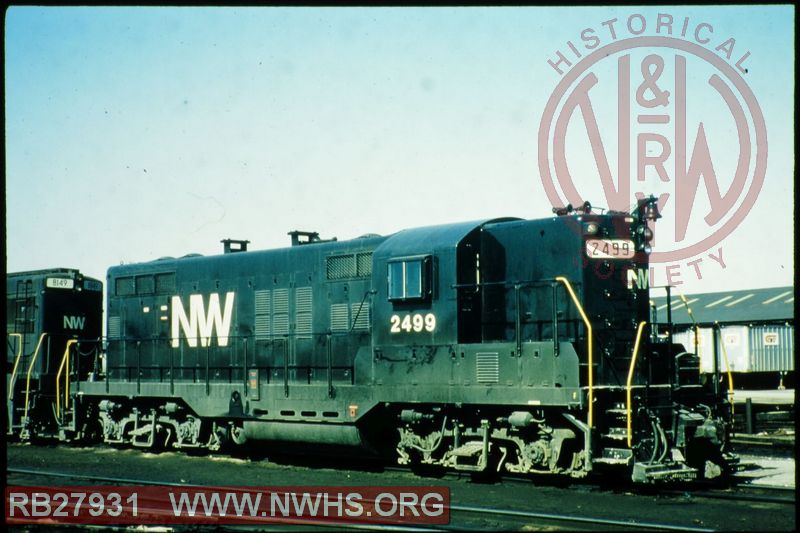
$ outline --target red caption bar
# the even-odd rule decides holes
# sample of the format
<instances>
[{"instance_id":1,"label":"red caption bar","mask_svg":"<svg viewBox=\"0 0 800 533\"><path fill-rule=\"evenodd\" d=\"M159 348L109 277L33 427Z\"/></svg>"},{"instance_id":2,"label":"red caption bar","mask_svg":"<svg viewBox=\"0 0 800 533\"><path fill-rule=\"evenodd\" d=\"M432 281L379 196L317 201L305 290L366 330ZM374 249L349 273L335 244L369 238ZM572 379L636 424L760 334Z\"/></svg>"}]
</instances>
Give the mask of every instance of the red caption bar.
<instances>
[{"instance_id":1,"label":"red caption bar","mask_svg":"<svg viewBox=\"0 0 800 533\"><path fill-rule=\"evenodd\" d=\"M449 489L445 487L302 487L181 487L159 486L74 486L52 487L13 486L5 488L6 522L12 524L34 523L41 524L227 524L294 523L440 524L449 524Z\"/></svg>"}]
</instances>

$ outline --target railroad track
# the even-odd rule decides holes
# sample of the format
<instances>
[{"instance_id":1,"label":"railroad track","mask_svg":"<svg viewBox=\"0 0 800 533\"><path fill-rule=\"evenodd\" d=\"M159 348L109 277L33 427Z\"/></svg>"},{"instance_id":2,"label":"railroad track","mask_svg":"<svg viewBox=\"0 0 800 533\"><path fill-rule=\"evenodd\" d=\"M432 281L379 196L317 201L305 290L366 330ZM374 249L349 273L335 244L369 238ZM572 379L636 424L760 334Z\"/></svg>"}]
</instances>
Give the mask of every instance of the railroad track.
<instances>
[{"instance_id":1,"label":"railroad track","mask_svg":"<svg viewBox=\"0 0 800 533\"><path fill-rule=\"evenodd\" d=\"M624 481L613 483L582 480L569 480L569 487L574 489L588 492L597 491L626 491L632 489L641 494L657 496L671 496L685 498L699 498L784 504L794 505L796 501L794 488L768 485L749 485L749 479L740 479L734 478L731 482L731 486L726 488L708 488L708 483L700 481L691 484L687 483L685 488L677 489L666 488L656 485L634 485L630 482ZM530 488L543 481L521 476L504 475L500 481L504 484L511 484ZM441 478L455 480L461 480L469 478L462 473L450 471L441 473ZM408 472L400 467L387 467L385 471L398 472ZM551 480L553 486L562 486L555 480Z\"/></svg>"},{"instance_id":2,"label":"railroad track","mask_svg":"<svg viewBox=\"0 0 800 533\"><path fill-rule=\"evenodd\" d=\"M538 486L568 488L587 492L600 491L627 491L633 489L638 493L656 496L671 496L685 498L700 498L786 504L795 504L795 488L764 485L749 485L749 479L733 479L731 486L726 488L708 487L706 483L700 482L683 486L679 489L673 489L656 485L638 485L634 487L631 482L621 481L610 483L606 480L599 481L580 479L537 479L509 474L505 474L501 477L483 480L488 484L501 483L505 485L517 485L523 488L529 488ZM83 476L88 480L100 481L130 485L142 485L187 486L181 483L155 482L138 479L112 478L104 478L97 476ZM41 475L52 477L71 477L75 479L82 479L81 475L34 470L8 468L7 472L20 474ZM430 479L445 479L453 481L468 481L474 478L469 474L449 470L440 472ZM412 471L407 468L395 466L384 466L381 471L406 474ZM416 474L424 478L425 474Z\"/></svg>"},{"instance_id":3,"label":"railroad track","mask_svg":"<svg viewBox=\"0 0 800 533\"><path fill-rule=\"evenodd\" d=\"M746 502L767 503L782 504L794 506L796 503L795 490L791 488L772 486L762 486L756 487L746 485L737 487L735 492L730 492L730 489L687 491L674 490L660 491L659 494L687 498L703 499L726 500Z\"/></svg>"},{"instance_id":4,"label":"railroad track","mask_svg":"<svg viewBox=\"0 0 800 533\"><path fill-rule=\"evenodd\" d=\"M339 528L390 531L451 531L458 530L481 531L486 530L486 520L496 526L498 521L511 522L511 526L522 526L534 523L538 526L553 526L557 529L573 530L580 527L589 530L608 530L612 531L629 530L654 530L688 532L709 532L715 530L707 528L633 520L620 520L601 517L579 516L565 514L533 512L520 510L477 506L449 505L450 525L444 526L417 526L349 523L345 524L333 524L329 522L317 522L310 520L281 520L279 524L317 527L335 529ZM154 485L186 488L191 486L184 483L180 483L142 479L81 474L22 468L6 468L7 474L69 480L74 481L120 485L150 486ZM242 491L249 490L243 486Z\"/></svg>"},{"instance_id":5,"label":"railroad track","mask_svg":"<svg viewBox=\"0 0 800 533\"><path fill-rule=\"evenodd\" d=\"M523 519L528 525L533 519L539 526L546 525L541 522L550 522L556 524L563 525L571 530L579 526L583 526L590 530L597 530L597 525L611 531L632 530L636 531L651 530L690 532L711 532L715 529L631 520L620 520L596 517L577 516L563 514L541 513L513 510L463 506L450 506L451 516L451 522L455 514L465 513L478 515L482 517L499 517L517 519Z\"/></svg>"}]
</instances>

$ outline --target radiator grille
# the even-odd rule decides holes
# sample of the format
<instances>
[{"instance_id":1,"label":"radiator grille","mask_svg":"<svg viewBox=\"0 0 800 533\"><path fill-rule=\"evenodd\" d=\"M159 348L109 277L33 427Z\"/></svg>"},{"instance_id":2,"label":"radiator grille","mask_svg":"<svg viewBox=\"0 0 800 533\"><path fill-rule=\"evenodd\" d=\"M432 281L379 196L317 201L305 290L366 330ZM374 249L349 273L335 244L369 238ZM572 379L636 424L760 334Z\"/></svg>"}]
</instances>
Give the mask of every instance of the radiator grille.
<instances>
[{"instance_id":1,"label":"radiator grille","mask_svg":"<svg viewBox=\"0 0 800 533\"><path fill-rule=\"evenodd\" d=\"M135 286L133 277L126 277L122 278L117 278L115 281L115 294L118 296L124 296L131 295L135 294Z\"/></svg>"},{"instance_id":2,"label":"radiator grille","mask_svg":"<svg viewBox=\"0 0 800 533\"><path fill-rule=\"evenodd\" d=\"M270 304L271 300L271 290L259 290L254 292L255 300L255 340L266 340L270 338L271 334L271 315L270 317L271 308Z\"/></svg>"},{"instance_id":3,"label":"radiator grille","mask_svg":"<svg viewBox=\"0 0 800 533\"><path fill-rule=\"evenodd\" d=\"M311 338L312 328L312 312L313 308L312 295L312 287L301 287L296 289L295 294L295 332L298 338Z\"/></svg>"},{"instance_id":4,"label":"radiator grille","mask_svg":"<svg viewBox=\"0 0 800 533\"><path fill-rule=\"evenodd\" d=\"M479 383L497 383L499 380L499 364L498 353L494 352L490 353L476 353L476 381Z\"/></svg>"},{"instance_id":5,"label":"radiator grille","mask_svg":"<svg viewBox=\"0 0 800 533\"><path fill-rule=\"evenodd\" d=\"M364 277L369 277L372 272L372 252L360 252L362 253L332 256L327 258L326 267L327 280L333 280Z\"/></svg>"},{"instance_id":6,"label":"radiator grille","mask_svg":"<svg viewBox=\"0 0 800 533\"><path fill-rule=\"evenodd\" d=\"M289 335L289 316L288 312L289 306L289 293L288 289L275 289L273 292L273 312L272 331L273 335Z\"/></svg>"},{"instance_id":7,"label":"radiator grille","mask_svg":"<svg viewBox=\"0 0 800 533\"><path fill-rule=\"evenodd\" d=\"M273 296L274 300L273 303L273 312L275 315L282 314L288 314L288 308L289 298L288 289L275 289Z\"/></svg>"},{"instance_id":8,"label":"radiator grille","mask_svg":"<svg viewBox=\"0 0 800 533\"><path fill-rule=\"evenodd\" d=\"M363 305L359 303L355 303L351 304L351 325L353 320L356 321L352 329L369 329L370 325L370 306L368 302L364 302Z\"/></svg>"},{"instance_id":9,"label":"radiator grille","mask_svg":"<svg viewBox=\"0 0 800 533\"><path fill-rule=\"evenodd\" d=\"M108 317L108 329L107 334L109 339L117 339L120 337L121 325L121 320L119 316Z\"/></svg>"},{"instance_id":10,"label":"radiator grille","mask_svg":"<svg viewBox=\"0 0 800 533\"><path fill-rule=\"evenodd\" d=\"M142 295L146 295L153 294L155 289L155 281L154 276L150 275L143 276L136 276L136 293Z\"/></svg>"},{"instance_id":11,"label":"radiator grille","mask_svg":"<svg viewBox=\"0 0 800 533\"><path fill-rule=\"evenodd\" d=\"M176 288L176 277L175 273L166 273L162 274L155 274L155 284L156 292L160 294L170 294L174 292Z\"/></svg>"},{"instance_id":12,"label":"radiator grille","mask_svg":"<svg viewBox=\"0 0 800 533\"><path fill-rule=\"evenodd\" d=\"M267 340L271 337L270 319L270 315L255 315L255 340Z\"/></svg>"},{"instance_id":13,"label":"radiator grille","mask_svg":"<svg viewBox=\"0 0 800 533\"><path fill-rule=\"evenodd\" d=\"M274 335L288 335L289 331L289 323L288 314L282 314L280 315L276 314L273 318L273 331Z\"/></svg>"},{"instance_id":14,"label":"radiator grille","mask_svg":"<svg viewBox=\"0 0 800 533\"><path fill-rule=\"evenodd\" d=\"M255 292L255 314L259 315L270 314L270 290L259 290Z\"/></svg>"},{"instance_id":15,"label":"radiator grille","mask_svg":"<svg viewBox=\"0 0 800 533\"><path fill-rule=\"evenodd\" d=\"M327 279L331 280L338 279L343 279L356 277L357 273L355 256L351 254L347 255L333 256L327 258Z\"/></svg>"},{"instance_id":16,"label":"radiator grille","mask_svg":"<svg viewBox=\"0 0 800 533\"><path fill-rule=\"evenodd\" d=\"M331 304L330 321L331 325L330 326L331 331L346 331L350 329L349 318L349 308L347 303L341 303L339 304Z\"/></svg>"},{"instance_id":17,"label":"radiator grille","mask_svg":"<svg viewBox=\"0 0 800 533\"><path fill-rule=\"evenodd\" d=\"M311 287L301 287L296 289L295 293L296 305L296 312L310 313L312 308L312 291Z\"/></svg>"},{"instance_id":18,"label":"radiator grille","mask_svg":"<svg viewBox=\"0 0 800 533\"><path fill-rule=\"evenodd\" d=\"M360 277L367 277L371 275L372 271L372 262L373 252L366 252L357 254L357 275Z\"/></svg>"}]
</instances>

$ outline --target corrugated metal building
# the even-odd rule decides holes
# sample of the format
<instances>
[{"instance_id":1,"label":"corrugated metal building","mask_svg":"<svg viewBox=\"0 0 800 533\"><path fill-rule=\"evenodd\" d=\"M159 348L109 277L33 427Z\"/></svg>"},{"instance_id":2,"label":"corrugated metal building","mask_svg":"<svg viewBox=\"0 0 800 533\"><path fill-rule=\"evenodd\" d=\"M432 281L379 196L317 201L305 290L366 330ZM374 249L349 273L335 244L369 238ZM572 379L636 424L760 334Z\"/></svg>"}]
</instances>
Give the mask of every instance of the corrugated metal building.
<instances>
[{"instance_id":1,"label":"corrugated metal building","mask_svg":"<svg viewBox=\"0 0 800 533\"><path fill-rule=\"evenodd\" d=\"M701 372L714 372L713 355L713 324L719 324L720 330L717 347L719 369L723 371L729 367L731 371L743 373L768 372L786 373L794 371L794 287L784 287L686 295L681 295L677 289L672 289L672 320L675 327L674 341L684 344L688 351L694 351L695 341L693 326L698 325L697 351L701 359ZM654 322L667 322L667 307L666 296L652 298L651 307Z\"/></svg>"}]
</instances>

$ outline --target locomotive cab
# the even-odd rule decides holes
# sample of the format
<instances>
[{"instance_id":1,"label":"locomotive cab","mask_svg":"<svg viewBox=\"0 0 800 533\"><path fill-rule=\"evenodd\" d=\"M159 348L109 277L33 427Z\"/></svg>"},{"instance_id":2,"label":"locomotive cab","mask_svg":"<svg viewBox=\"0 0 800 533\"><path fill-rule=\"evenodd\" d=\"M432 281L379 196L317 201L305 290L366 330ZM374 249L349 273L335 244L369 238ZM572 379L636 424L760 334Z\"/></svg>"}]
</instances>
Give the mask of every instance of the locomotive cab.
<instances>
[{"instance_id":1,"label":"locomotive cab","mask_svg":"<svg viewBox=\"0 0 800 533\"><path fill-rule=\"evenodd\" d=\"M653 223L658 216L654 198L642 200L633 213L594 214L587 203L579 210L566 209L545 220L505 219L404 232L388 239L376 252L373 282L377 289L373 337L375 357L373 372L377 384L392 383L400 375L416 386L404 397L406 409L401 412L400 462L439 464L467 470L483 469L494 460L511 472L559 472L581 477L596 468L628 467L636 481L688 479L732 469L736 459L724 453L724 411L710 391L699 384L696 362L677 344L650 341L648 258ZM425 405L422 398L449 397L457 386L461 403L471 405L471 413ZM392 298L393 285L402 273L405 287L412 283L416 291L411 298Z\"/></svg>"}]
</instances>

